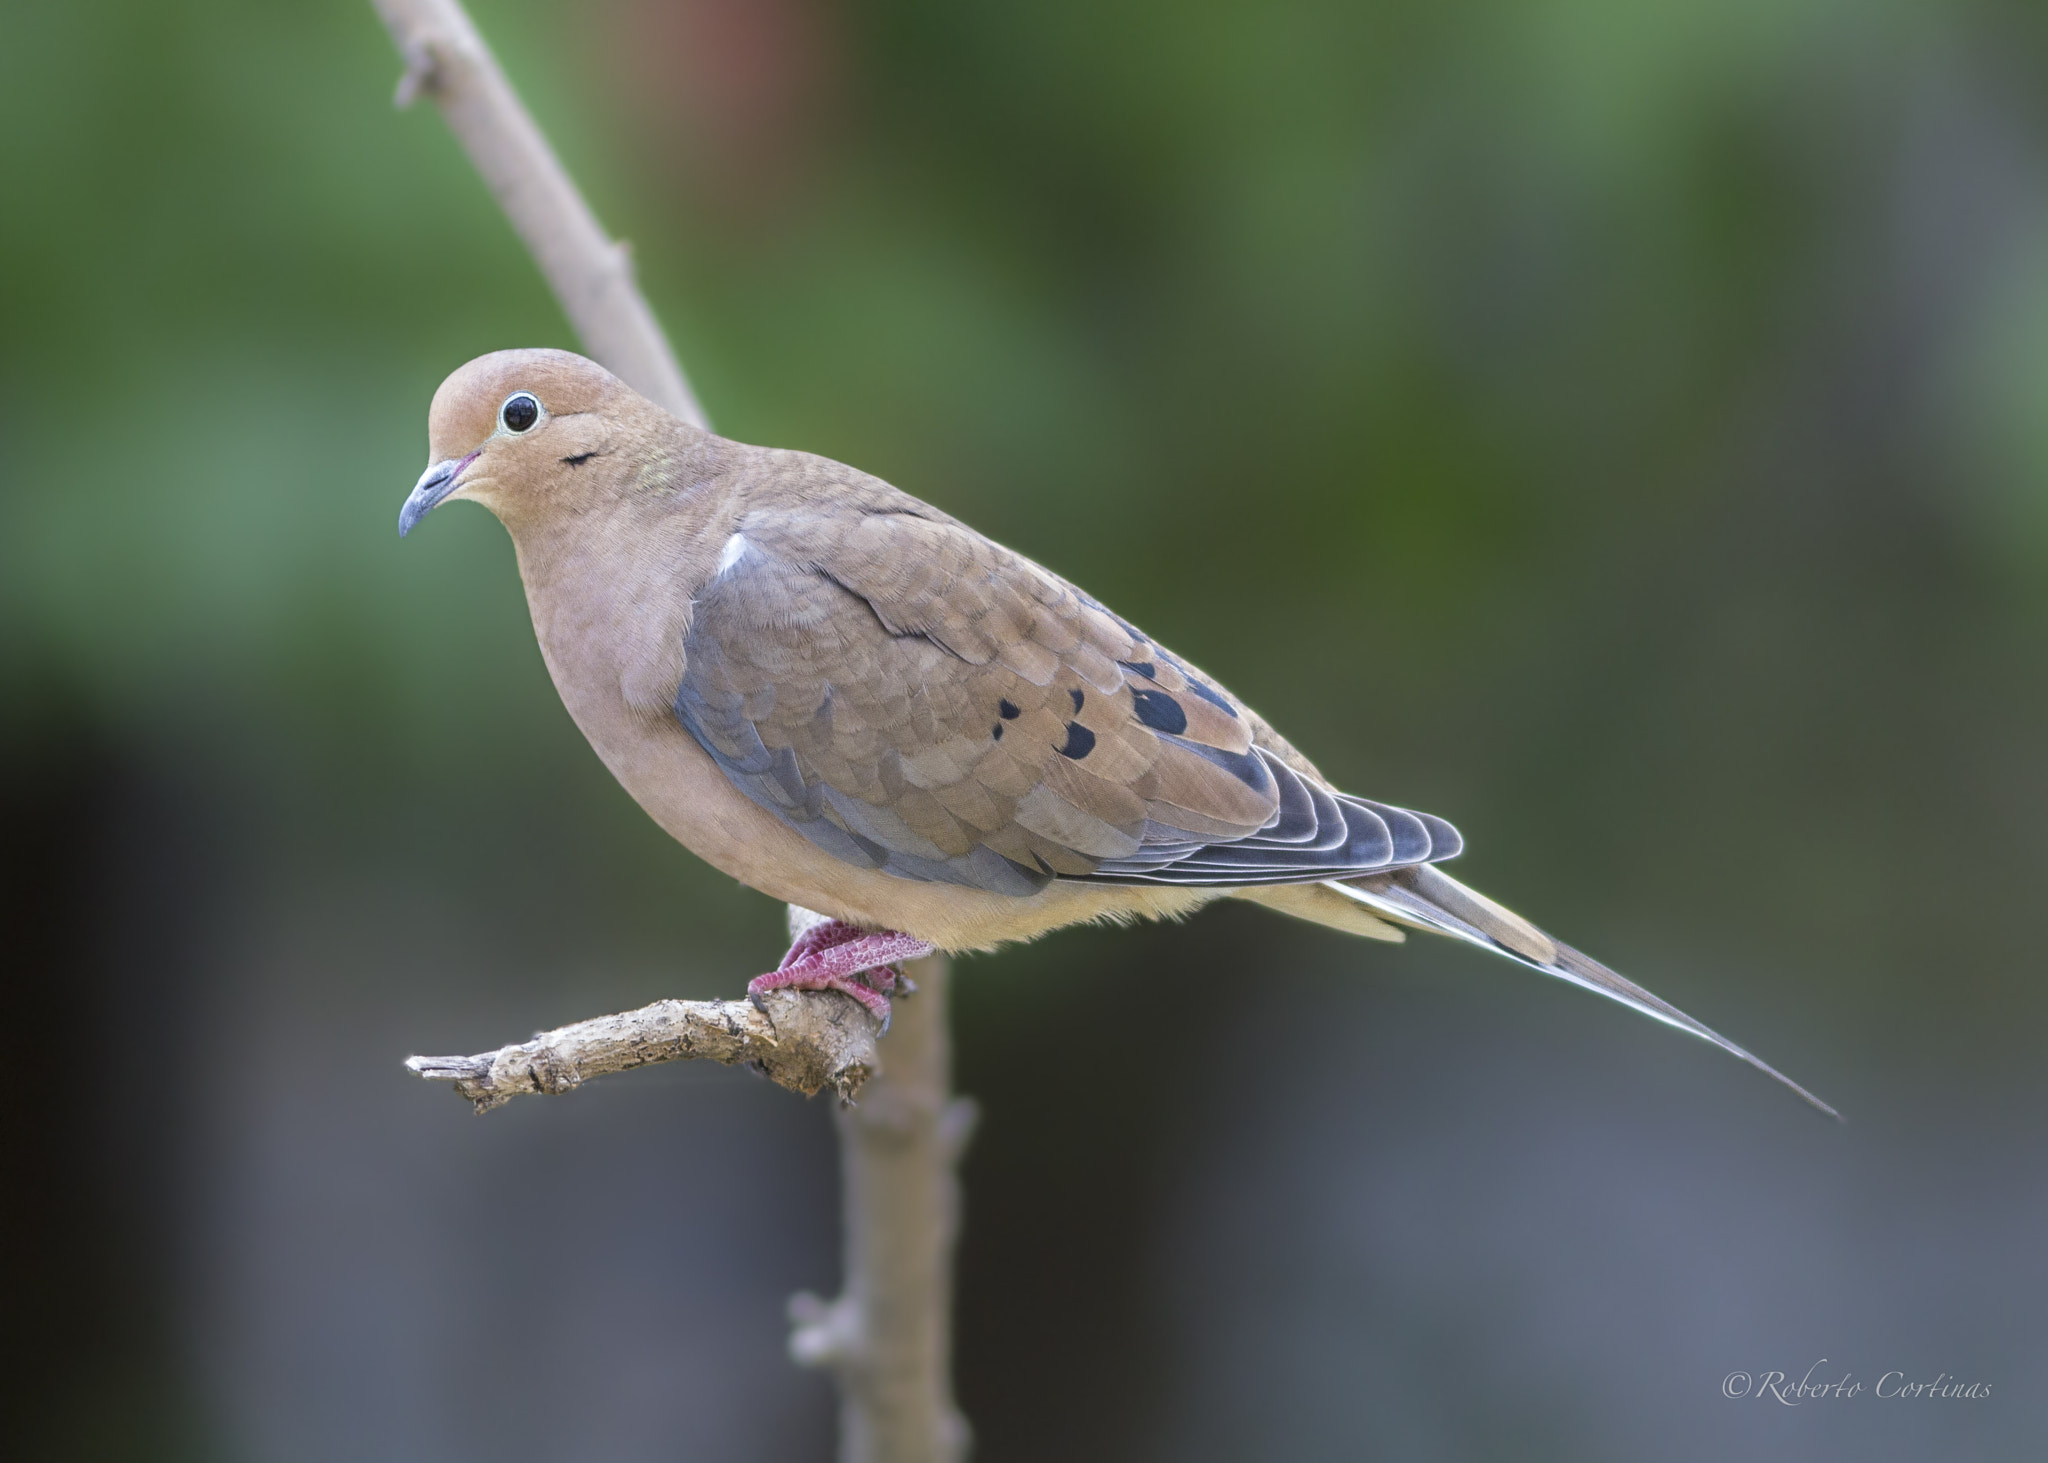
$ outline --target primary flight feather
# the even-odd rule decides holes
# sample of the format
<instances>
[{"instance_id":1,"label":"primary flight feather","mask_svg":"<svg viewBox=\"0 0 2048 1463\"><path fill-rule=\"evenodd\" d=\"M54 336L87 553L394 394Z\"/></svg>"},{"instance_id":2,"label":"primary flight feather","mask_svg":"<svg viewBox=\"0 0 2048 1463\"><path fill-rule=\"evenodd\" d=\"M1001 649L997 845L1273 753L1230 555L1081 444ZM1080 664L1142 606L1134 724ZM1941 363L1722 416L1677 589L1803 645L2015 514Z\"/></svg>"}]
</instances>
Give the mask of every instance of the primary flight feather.
<instances>
[{"instance_id":1,"label":"primary flight feather","mask_svg":"<svg viewBox=\"0 0 2048 1463\"><path fill-rule=\"evenodd\" d=\"M1448 934L1600 992L1733 1052L1831 1114L1833 1110L1731 1042L1440 871L1462 842L1445 820L1344 793L1225 687L1056 575L880 480L819 456L734 443L673 418L590 361L564 351L518 350L483 356L450 375L431 405L430 465L401 510L401 535L441 502L467 497L488 506L510 530L542 654L567 708L609 769L660 825L713 866L779 899L830 915L751 987L840 988L885 1015L895 962L937 950L981 949L1087 920L1183 914L1219 897L1239 897L1364 936L1400 940L1403 925Z\"/></svg>"}]
</instances>

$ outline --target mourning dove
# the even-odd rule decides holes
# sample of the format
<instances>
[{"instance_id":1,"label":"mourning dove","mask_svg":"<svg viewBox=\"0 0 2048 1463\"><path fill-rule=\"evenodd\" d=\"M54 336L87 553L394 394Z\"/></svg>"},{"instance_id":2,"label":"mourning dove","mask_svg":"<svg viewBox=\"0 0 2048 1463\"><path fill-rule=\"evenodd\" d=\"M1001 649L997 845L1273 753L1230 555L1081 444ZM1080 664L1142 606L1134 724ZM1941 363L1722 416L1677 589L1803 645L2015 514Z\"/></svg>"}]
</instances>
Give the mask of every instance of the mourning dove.
<instances>
[{"instance_id":1,"label":"mourning dove","mask_svg":"<svg viewBox=\"0 0 2048 1463\"><path fill-rule=\"evenodd\" d=\"M879 479L819 456L730 442L669 415L592 362L564 351L519 349L480 357L450 375L431 403L430 465L402 506L401 536L441 502L469 498L491 509L510 531L543 658L568 711L619 782L665 830L717 869L777 899L828 915L749 988L839 988L885 1016L896 963L936 951L981 950L1081 922L1183 916L1218 898L1239 898L1372 939L1402 940L1404 926L1446 934L1588 988L1726 1049L1832 1114L1825 1104L1707 1027L1440 871L1462 840L1444 819L1345 794L1224 686L1058 576Z\"/></svg>"}]
</instances>

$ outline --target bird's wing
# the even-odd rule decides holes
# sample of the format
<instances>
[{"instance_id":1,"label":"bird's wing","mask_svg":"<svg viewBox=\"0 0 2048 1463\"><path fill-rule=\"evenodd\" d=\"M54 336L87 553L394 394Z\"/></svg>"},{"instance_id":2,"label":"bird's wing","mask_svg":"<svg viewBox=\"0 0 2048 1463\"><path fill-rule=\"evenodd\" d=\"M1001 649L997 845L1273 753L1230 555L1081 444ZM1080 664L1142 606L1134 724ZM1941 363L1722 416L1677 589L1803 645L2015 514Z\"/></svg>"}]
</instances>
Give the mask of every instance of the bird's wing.
<instances>
[{"instance_id":1,"label":"bird's wing","mask_svg":"<svg viewBox=\"0 0 2048 1463\"><path fill-rule=\"evenodd\" d=\"M1056 576L910 499L836 514L784 509L748 512L694 606L675 714L741 791L820 847L850 863L908 877L1028 896L1058 877L1128 884L1235 886L1294 883L1386 870L1455 854L1460 840L1443 820L1335 793L1236 699Z\"/></svg>"}]
</instances>

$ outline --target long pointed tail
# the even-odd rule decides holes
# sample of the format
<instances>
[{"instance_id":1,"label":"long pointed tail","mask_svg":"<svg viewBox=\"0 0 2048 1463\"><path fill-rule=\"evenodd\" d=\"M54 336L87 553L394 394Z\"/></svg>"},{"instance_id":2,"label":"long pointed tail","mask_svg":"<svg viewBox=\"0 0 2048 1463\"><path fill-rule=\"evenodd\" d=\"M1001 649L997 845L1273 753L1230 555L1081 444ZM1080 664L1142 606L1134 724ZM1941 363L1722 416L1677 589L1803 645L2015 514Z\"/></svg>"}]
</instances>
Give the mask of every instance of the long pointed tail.
<instances>
[{"instance_id":1,"label":"long pointed tail","mask_svg":"<svg viewBox=\"0 0 2048 1463\"><path fill-rule=\"evenodd\" d=\"M1841 1122L1836 1110L1758 1058L1640 986L1550 936L1508 910L1454 880L1431 865L1417 865L1390 873L1329 882L1326 886L1384 916L1407 925L1449 935L1612 998L1645 1015L1711 1043L1775 1079L1822 1112Z\"/></svg>"}]
</instances>

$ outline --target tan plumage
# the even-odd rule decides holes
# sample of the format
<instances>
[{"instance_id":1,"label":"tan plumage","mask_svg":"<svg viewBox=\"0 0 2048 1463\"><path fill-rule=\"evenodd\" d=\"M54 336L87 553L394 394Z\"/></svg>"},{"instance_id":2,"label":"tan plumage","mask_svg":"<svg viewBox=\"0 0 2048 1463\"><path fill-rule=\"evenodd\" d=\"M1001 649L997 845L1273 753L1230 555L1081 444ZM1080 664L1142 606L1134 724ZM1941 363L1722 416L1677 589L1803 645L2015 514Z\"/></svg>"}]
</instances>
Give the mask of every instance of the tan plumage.
<instances>
[{"instance_id":1,"label":"tan plumage","mask_svg":"<svg viewBox=\"0 0 2048 1463\"><path fill-rule=\"evenodd\" d=\"M542 653L568 710L620 782L666 830L716 867L776 898L950 950L985 948L1086 920L1183 914L1231 895L1372 938L1401 939L1401 924L1446 932L1595 988L1756 1060L1433 868L1461 845L1443 820L1347 796L1220 685L1052 573L880 480L814 455L735 444L675 420L588 361L560 351L511 351L483 357L456 371L435 395L430 424L432 466L406 504L401 532L447 497L479 500L511 530Z\"/></svg>"}]
</instances>

